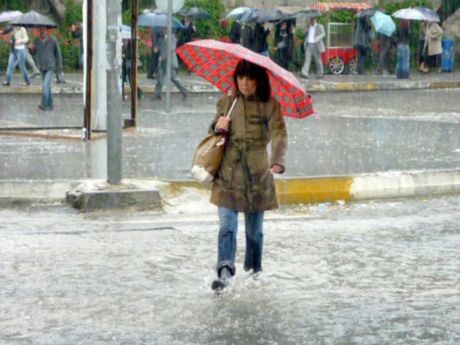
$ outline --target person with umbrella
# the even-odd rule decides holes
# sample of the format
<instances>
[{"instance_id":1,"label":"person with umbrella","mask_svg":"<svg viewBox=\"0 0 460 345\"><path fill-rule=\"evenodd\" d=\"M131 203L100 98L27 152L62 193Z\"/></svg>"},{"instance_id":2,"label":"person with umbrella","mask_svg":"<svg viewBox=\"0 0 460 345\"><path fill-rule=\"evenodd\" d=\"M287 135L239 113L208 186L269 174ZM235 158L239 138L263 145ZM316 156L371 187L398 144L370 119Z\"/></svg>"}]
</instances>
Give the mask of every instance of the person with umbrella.
<instances>
[{"instance_id":1,"label":"person with umbrella","mask_svg":"<svg viewBox=\"0 0 460 345\"><path fill-rule=\"evenodd\" d=\"M289 68L289 64L292 58L293 47L294 41L294 37L292 33L289 25L287 21L283 21L277 25L278 29L275 33L275 50L276 54L277 62L280 66L287 70Z\"/></svg>"},{"instance_id":2,"label":"person with umbrella","mask_svg":"<svg viewBox=\"0 0 460 345\"><path fill-rule=\"evenodd\" d=\"M235 19L232 23L230 31L230 39L232 43L240 44L241 43L242 29L241 23L239 19Z\"/></svg>"},{"instance_id":3,"label":"person with umbrella","mask_svg":"<svg viewBox=\"0 0 460 345\"><path fill-rule=\"evenodd\" d=\"M317 22L317 17L311 17L309 26L305 33L307 34L304 40L305 58L304 64L300 75L304 78L309 78L309 72L311 61L312 55L315 61L317 73L317 78L323 78L323 66L322 62L321 55L325 50L323 39L325 37L325 33L324 26Z\"/></svg>"},{"instance_id":4,"label":"person with umbrella","mask_svg":"<svg viewBox=\"0 0 460 345\"><path fill-rule=\"evenodd\" d=\"M42 93L41 102L38 108L44 111L52 111L54 107L51 89L51 84L53 77L53 73L62 70L62 59L58 43L55 37L49 35L49 28L43 27L39 27L39 37L35 39L31 50L36 56L39 68L41 72L42 80Z\"/></svg>"},{"instance_id":5,"label":"person with umbrella","mask_svg":"<svg viewBox=\"0 0 460 345\"><path fill-rule=\"evenodd\" d=\"M30 78L27 70L25 64L27 44L29 40L26 30L23 26L14 26L11 34L10 41L10 51L7 69L6 75L6 79L2 85L9 86L11 82L15 65L18 64L20 69L23 74L24 80L25 81L23 85L26 86L30 85Z\"/></svg>"},{"instance_id":6,"label":"person with umbrella","mask_svg":"<svg viewBox=\"0 0 460 345\"><path fill-rule=\"evenodd\" d=\"M242 59L237 64L233 74L235 91L222 97L217 103L217 114L209 129L217 133L227 132L226 147L222 163L212 186L211 202L218 207L219 224L217 265L216 267L218 278L212 282L212 289L218 291L228 286L236 272L235 263L239 212L245 213L246 249L243 269L255 275L262 271L263 233L263 224L264 212L278 207L273 175L283 173L285 169L285 157L287 149L287 132L280 105L271 95L272 91L267 70L259 65ZM233 109L230 120L225 117L230 108ZM271 142L271 156L267 152L267 145Z\"/></svg>"},{"instance_id":7,"label":"person with umbrella","mask_svg":"<svg viewBox=\"0 0 460 345\"><path fill-rule=\"evenodd\" d=\"M358 56L358 73L364 75L367 57L370 51L371 43L371 27L367 16L361 16L363 17L358 17L358 19L353 39L353 45L356 50L357 48Z\"/></svg>"},{"instance_id":8,"label":"person with umbrella","mask_svg":"<svg viewBox=\"0 0 460 345\"><path fill-rule=\"evenodd\" d=\"M190 16L184 16L183 24L185 28L181 31L177 45L179 47L182 45L191 41L195 38L197 37L197 33L196 28Z\"/></svg>"},{"instance_id":9,"label":"person with umbrella","mask_svg":"<svg viewBox=\"0 0 460 345\"><path fill-rule=\"evenodd\" d=\"M440 67L441 63L442 46L441 42L443 31L441 27L435 22L428 22L426 33L425 41L424 50L427 50L428 54L428 67L432 67L436 69L438 73L442 71ZM429 71L426 67L425 73Z\"/></svg>"}]
</instances>

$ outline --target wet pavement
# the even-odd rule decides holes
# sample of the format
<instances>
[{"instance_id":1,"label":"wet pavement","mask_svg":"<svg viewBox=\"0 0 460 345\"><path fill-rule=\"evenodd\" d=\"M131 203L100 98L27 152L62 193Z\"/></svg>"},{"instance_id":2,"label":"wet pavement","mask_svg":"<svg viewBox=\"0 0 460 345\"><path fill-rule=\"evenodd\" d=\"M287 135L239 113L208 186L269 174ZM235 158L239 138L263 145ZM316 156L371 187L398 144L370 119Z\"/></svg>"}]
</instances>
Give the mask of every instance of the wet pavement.
<instances>
[{"instance_id":1,"label":"wet pavement","mask_svg":"<svg viewBox=\"0 0 460 345\"><path fill-rule=\"evenodd\" d=\"M460 114L457 102L460 95L460 89L444 90L419 90L313 94L317 115L301 120L287 118L289 142L286 177L345 175L384 171L460 168ZM185 102L174 95L171 113L165 112L165 101L154 102L151 95L146 95L140 102L137 129L124 132L123 143L124 150L123 177L131 178L188 179L191 158L195 147L206 131L215 111L216 94L194 94ZM106 178L106 141L102 139L86 142L79 140L54 140L13 135L0 135L0 179L16 179L20 180ZM83 121L82 95L55 95L55 112L42 113L36 107L39 101L39 95L1 95L0 107L9 111L3 113L0 122L1 128L16 127L81 126ZM129 117L129 102L124 102L124 116ZM80 136L79 130L74 130L72 134L74 139Z\"/></svg>"},{"instance_id":2,"label":"wet pavement","mask_svg":"<svg viewBox=\"0 0 460 345\"><path fill-rule=\"evenodd\" d=\"M0 344L16 345L85 344L142 344L171 345L278 344L454 345L460 343L458 323L460 316L460 276L457 270L460 264L459 197L449 197L346 204L342 203L292 207L267 214L265 225L264 273L256 280L243 272L244 236L238 236L237 273L231 293L215 298L210 288L216 258L217 216L207 201L193 196L187 200L182 194L179 207L174 207L174 198L169 200L171 207L163 214L149 212L81 213L64 208L40 208L0 210L1 227L0 258Z\"/></svg>"}]
</instances>

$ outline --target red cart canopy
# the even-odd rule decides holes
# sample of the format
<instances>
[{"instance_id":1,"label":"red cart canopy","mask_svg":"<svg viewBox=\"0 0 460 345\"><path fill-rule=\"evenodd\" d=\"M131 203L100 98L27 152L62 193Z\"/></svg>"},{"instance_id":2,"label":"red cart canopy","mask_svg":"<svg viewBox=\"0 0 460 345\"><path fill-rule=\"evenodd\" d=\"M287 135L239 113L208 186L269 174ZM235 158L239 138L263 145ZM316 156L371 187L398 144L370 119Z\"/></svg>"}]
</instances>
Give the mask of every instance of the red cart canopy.
<instances>
[{"instance_id":1,"label":"red cart canopy","mask_svg":"<svg viewBox=\"0 0 460 345\"><path fill-rule=\"evenodd\" d=\"M365 9L366 9L374 7L370 4L365 2L319 2L311 6L311 9L318 10L323 13L324 12L326 12L336 10L352 10L358 12Z\"/></svg>"}]
</instances>

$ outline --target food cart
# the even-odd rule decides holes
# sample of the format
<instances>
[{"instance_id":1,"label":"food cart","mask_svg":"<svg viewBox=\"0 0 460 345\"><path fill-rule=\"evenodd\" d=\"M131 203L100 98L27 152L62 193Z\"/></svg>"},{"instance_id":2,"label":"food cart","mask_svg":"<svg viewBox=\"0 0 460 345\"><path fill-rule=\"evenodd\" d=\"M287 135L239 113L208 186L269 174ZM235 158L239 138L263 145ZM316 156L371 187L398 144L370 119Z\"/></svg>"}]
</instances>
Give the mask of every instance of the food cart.
<instances>
[{"instance_id":1,"label":"food cart","mask_svg":"<svg viewBox=\"0 0 460 345\"><path fill-rule=\"evenodd\" d=\"M327 66L332 74L341 74L345 72L355 73L357 69L357 51L353 47L353 41L354 23L337 23L329 21L328 14L330 11L343 10L351 10L356 12L373 7L369 4L364 2L326 2L322 3L317 3L313 8L325 14L327 18L326 33L326 50L322 55L322 61L325 66Z\"/></svg>"}]
</instances>

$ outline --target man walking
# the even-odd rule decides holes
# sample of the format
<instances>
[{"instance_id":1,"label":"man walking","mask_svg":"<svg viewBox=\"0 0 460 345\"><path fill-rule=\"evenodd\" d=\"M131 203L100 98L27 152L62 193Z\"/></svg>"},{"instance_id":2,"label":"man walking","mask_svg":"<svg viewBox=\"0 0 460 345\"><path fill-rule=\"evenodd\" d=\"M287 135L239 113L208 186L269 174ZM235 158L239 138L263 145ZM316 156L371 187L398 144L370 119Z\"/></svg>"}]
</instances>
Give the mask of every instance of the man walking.
<instances>
[{"instance_id":1,"label":"man walking","mask_svg":"<svg viewBox=\"0 0 460 345\"><path fill-rule=\"evenodd\" d=\"M10 46L11 48L9 56L6 79L3 83L3 85L8 86L10 85L16 63L18 63L20 69L23 74L25 83L23 85L27 86L30 85L30 78L25 65L27 44L29 40L27 33L24 27L18 26L14 26L13 31L11 35L10 42Z\"/></svg>"},{"instance_id":2,"label":"man walking","mask_svg":"<svg viewBox=\"0 0 460 345\"><path fill-rule=\"evenodd\" d=\"M163 28L163 37L160 50L158 76L155 91L155 99L161 100L161 94L162 88L164 84L164 80L166 75L166 69L168 54L168 39L166 33L166 29ZM171 75L170 80L172 81L182 94L184 100L188 97L188 91L177 76L178 62L176 51L177 40L174 32L171 37L171 48L170 52L171 62Z\"/></svg>"},{"instance_id":3,"label":"man walking","mask_svg":"<svg viewBox=\"0 0 460 345\"><path fill-rule=\"evenodd\" d=\"M317 78L323 78L323 66L321 58L321 55L325 50L323 39L325 36L325 31L323 25L317 22L317 18L313 16L310 20L310 24L306 32L306 36L304 41L305 57L305 61L303 66L301 72L300 76L304 78L309 78L309 72L311 61L312 55L315 61L317 72Z\"/></svg>"},{"instance_id":4,"label":"man walking","mask_svg":"<svg viewBox=\"0 0 460 345\"><path fill-rule=\"evenodd\" d=\"M53 102L51 88L51 84L54 72L62 70L62 60L59 47L56 39L48 34L48 28L40 28L40 36L34 40L34 50L36 54L38 66L40 70L42 78L42 93L41 104L37 107L44 111L49 111L53 110Z\"/></svg>"}]
</instances>

